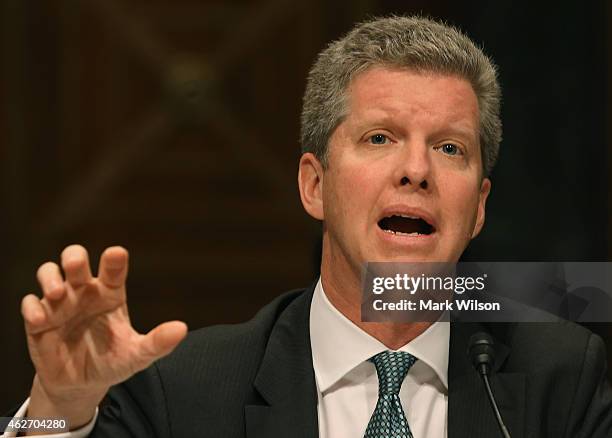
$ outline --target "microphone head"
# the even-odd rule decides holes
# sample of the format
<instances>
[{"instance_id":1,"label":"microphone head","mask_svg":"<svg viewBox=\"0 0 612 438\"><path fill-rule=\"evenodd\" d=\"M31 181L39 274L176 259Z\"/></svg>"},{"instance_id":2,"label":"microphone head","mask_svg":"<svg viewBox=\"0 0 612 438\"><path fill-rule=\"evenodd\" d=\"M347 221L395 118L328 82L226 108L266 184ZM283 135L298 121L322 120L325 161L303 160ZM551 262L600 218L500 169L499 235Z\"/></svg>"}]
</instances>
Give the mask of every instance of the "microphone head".
<instances>
[{"instance_id":1,"label":"microphone head","mask_svg":"<svg viewBox=\"0 0 612 438\"><path fill-rule=\"evenodd\" d=\"M495 357L494 342L492 338L488 333L483 332L479 332L472 335L469 341L468 354L474 367L480 372L488 372L493 366L495 362Z\"/></svg>"}]
</instances>

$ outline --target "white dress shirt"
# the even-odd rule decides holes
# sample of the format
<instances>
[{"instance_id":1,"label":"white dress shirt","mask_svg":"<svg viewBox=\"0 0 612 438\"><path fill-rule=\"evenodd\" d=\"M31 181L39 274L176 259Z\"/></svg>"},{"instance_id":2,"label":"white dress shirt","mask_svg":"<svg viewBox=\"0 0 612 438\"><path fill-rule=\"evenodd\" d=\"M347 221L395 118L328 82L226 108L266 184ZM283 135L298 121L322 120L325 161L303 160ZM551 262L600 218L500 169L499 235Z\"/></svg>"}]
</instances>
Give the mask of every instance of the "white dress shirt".
<instances>
[{"instance_id":1,"label":"white dress shirt","mask_svg":"<svg viewBox=\"0 0 612 438\"><path fill-rule=\"evenodd\" d=\"M326 297L319 278L313 295L310 316L310 336L318 400L317 406L320 438L356 438L363 437L370 418L375 408L378 396L378 379L374 365L366 360L389 348L356 326L335 308ZM447 377L450 328L448 322L435 322L422 334L398 350L409 353L418 358L408 373L402 385L399 396L413 435L418 438L447 438ZM98 411L90 423L75 431L50 435L40 435L41 438L86 438L93 428ZM21 406L15 417L23 417L27 410L29 399ZM4 433L2 437L15 437L15 433Z\"/></svg>"},{"instance_id":2,"label":"white dress shirt","mask_svg":"<svg viewBox=\"0 0 612 438\"><path fill-rule=\"evenodd\" d=\"M310 335L318 399L319 438L356 438L363 437L378 398L378 378L374 364L366 360L389 348L356 326L333 306L326 298L320 279L314 291L310 315ZM445 438L447 434L447 407L448 385L447 381L450 327L448 322L435 322L422 334L398 350L409 353L418 358L409 371L402 385L399 396L411 431L416 438Z\"/></svg>"},{"instance_id":3,"label":"white dress shirt","mask_svg":"<svg viewBox=\"0 0 612 438\"><path fill-rule=\"evenodd\" d=\"M95 424L97 418L98 412L97 408L95 414L91 421L83 427L73 431L69 432L55 433L53 434L37 435L40 438L86 438L92 430ZM20 418L24 417L27 411L29 404L29 397L20 408L15 415L14 418ZM9 438L16 437L16 432L4 432L0 437L1 438Z\"/></svg>"}]
</instances>

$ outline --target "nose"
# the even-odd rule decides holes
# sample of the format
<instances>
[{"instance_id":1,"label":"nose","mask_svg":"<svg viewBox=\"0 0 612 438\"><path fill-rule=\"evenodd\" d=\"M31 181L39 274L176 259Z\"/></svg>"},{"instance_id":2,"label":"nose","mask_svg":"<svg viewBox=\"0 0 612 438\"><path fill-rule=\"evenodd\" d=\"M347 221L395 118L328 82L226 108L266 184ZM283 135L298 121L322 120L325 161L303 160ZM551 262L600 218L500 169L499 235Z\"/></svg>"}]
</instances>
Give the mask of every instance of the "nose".
<instances>
[{"instance_id":1,"label":"nose","mask_svg":"<svg viewBox=\"0 0 612 438\"><path fill-rule=\"evenodd\" d=\"M423 142L411 142L404 145L400 154L397 158L397 166L394 177L395 184L401 187L409 187L413 190L421 189L425 190L431 187L431 163L427 145Z\"/></svg>"}]
</instances>

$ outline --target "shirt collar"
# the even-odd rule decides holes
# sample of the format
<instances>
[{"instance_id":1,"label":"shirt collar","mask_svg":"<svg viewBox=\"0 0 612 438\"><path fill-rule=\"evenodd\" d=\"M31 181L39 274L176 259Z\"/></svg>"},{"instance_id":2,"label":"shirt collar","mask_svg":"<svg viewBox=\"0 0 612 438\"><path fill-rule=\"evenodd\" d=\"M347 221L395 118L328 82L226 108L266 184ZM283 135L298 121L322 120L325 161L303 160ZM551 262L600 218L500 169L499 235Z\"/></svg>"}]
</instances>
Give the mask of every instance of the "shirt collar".
<instances>
[{"instance_id":1,"label":"shirt collar","mask_svg":"<svg viewBox=\"0 0 612 438\"><path fill-rule=\"evenodd\" d=\"M332 305L325 295L320 277L313 295L310 314L310 335L314 370L320 392L324 392L354 368L376 354L389 349L385 345L355 325ZM448 390L448 382L447 378L450 332L450 323L438 321L432 324L426 331L398 350L410 353L432 368L444 386Z\"/></svg>"}]
</instances>

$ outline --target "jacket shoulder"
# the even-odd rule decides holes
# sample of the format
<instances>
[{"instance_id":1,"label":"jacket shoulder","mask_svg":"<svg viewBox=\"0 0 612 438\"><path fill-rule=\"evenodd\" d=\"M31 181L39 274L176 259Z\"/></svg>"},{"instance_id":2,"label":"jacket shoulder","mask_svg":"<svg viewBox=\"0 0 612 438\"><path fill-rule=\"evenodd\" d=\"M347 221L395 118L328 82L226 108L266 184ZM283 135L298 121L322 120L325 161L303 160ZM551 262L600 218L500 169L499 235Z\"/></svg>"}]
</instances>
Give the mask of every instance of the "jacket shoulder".
<instances>
[{"instance_id":1,"label":"jacket shoulder","mask_svg":"<svg viewBox=\"0 0 612 438\"><path fill-rule=\"evenodd\" d=\"M304 293L306 289L296 289L282 294L259 310L253 318L243 323L214 325L190 331L186 337L171 354L157 362L158 369L164 373L170 372L183 374L192 370L214 367L215 363L222 364L226 367L233 364L243 370L248 367L250 361L259 359L264 352L270 332L279 316L288 305L296 298Z\"/></svg>"},{"instance_id":2,"label":"jacket shoulder","mask_svg":"<svg viewBox=\"0 0 612 438\"><path fill-rule=\"evenodd\" d=\"M519 324L513 334L513 346L509 367L525 373L527 377L526 390L527 407L531 415L540 419L540 423L554 425L565 431L561 436L609 437L612 430L612 391L606 377L606 354L605 345L600 337L584 327L567 321L552 323L541 323Z\"/></svg>"},{"instance_id":3,"label":"jacket shoulder","mask_svg":"<svg viewBox=\"0 0 612 438\"><path fill-rule=\"evenodd\" d=\"M259 395L253 390L252 383L258 370L265 351L270 333L281 314L294 300L305 293L305 288L284 293L265 306L250 321L240 324L214 326L192 331L172 353L122 383L111 388L102 404L92 437L165 436L242 436L241 431L244 426L238 419L242 418L245 404L260 403Z\"/></svg>"},{"instance_id":4,"label":"jacket shoulder","mask_svg":"<svg viewBox=\"0 0 612 438\"><path fill-rule=\"evenodd\" d=\"M600 339L586 328L575 323L567 321L548 323L524 323L516 324L511 332L508 342L512 347L511 361L518 367L527 367L531 373L536 373L549 371L551 367L557 369L555 374L564 373L575 376L579 375L583 364L587 356L594 353L593 348L594 343L598 346L603 344L596 341Z\"/></svg>"}]
</instances>

